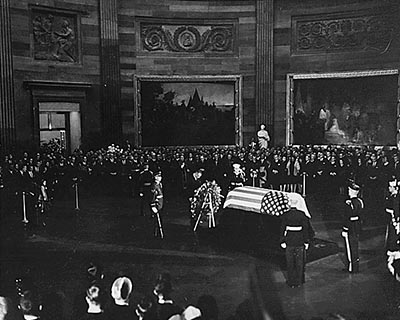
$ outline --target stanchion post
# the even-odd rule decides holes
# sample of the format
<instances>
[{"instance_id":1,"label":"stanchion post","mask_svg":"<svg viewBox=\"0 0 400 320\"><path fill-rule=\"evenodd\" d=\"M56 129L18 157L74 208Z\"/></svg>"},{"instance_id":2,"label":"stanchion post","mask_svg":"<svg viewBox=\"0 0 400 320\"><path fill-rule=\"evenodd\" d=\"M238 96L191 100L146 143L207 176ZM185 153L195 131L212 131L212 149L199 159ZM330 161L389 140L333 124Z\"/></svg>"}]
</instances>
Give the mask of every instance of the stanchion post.
<instances>
[{"instance_id":1,"label":"stanchion post","mask_svg":"<svg viewBox=\"0 0 400 320\"><path fill-rule=\"evenodd\" d=\"M22 193L22 204L23 214L23 218L22 222L25 224L27 224L29 222L27 218L26 205L26 193L24 190Z\"/></svg>"},{"instance_id":2,"label":"stanchion post","mask_svg":"<svg viewBox=\"0 0 400 320\"><path fill-rule=\"evenodd\" d=\"M76 182L74 186L75 188L75 210L80 210L79 205L79 197L78 182Z\"/></svg>"},{"instance_id":3,"label":"stanchion post","mask_svg":"<svg viewBox=\"0 0 400 320\"><path fill-rule=\"evenodd\" d=\"M302 175L302 195L305 199L306 195L306 172L303 172Z\"/></svg>"}]
</instances>

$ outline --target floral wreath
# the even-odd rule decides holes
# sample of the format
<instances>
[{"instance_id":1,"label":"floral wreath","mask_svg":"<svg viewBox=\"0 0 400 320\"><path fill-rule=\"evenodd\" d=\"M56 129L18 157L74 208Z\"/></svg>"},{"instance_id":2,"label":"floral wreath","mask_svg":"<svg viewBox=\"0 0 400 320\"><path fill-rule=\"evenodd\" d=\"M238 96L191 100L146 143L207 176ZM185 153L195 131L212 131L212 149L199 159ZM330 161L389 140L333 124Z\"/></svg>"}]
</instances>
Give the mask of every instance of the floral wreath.
<instances>
[{"instance_id":1,"label":"floral wreath","mask_svg":"<svg viewBox=\"0 0 400 320\"><path fill-rule=\"evenodd\" d=\"M200 221L202 222L206 220L208 215L211 211L211 207L205 204L206 198L208 194L210 194L212 209L213 207L214 214L218 211L221 205L223 196L221 194L221 189L215 181L205 181L199 188L194 191L194 195L190 199L190 211L192 219L197 219L199 214L201 215Z\"/></svg>"}]
</instances>

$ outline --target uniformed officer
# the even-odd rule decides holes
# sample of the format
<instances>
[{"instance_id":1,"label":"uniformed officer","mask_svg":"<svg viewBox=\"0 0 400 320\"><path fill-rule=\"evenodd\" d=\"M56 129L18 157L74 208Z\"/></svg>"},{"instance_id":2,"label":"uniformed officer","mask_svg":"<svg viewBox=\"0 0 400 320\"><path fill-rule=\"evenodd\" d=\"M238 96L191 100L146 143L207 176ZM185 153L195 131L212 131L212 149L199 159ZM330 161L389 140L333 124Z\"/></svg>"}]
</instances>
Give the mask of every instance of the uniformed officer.
<instances>
[{"instance_id":1,"label":"uniformed officer","mask_svg":"<svg viewBox=\"0 0 400 320\"><path fill-rule=\"evenodd\" d=\"M289 199L291 209L283 215L281 226L281 248L286 249L287 277L288 275L287 284L292 288L299 287L304 281L305 253L309 246L310 238L310 232L309 228L310 224L307 217L304 212L300 211L296 207L298 200L296 199Z\"/></svg>"},{"instance_id":2,"label":"uniformed officer","mask_svg":"<svg viewBox=\"0 0 400 320\"><path fill-rule=\"evenodd\" d=\"M345 202L343 221L342 234L343 239L344 237L345 250L346 254L345 256L346 266L345 271L352 273L359 273L359 237L361 230L361 224L362 214L364 207L364 203L362 199L358 197L359 192L360 188L357 184L353 183L348 186L348 194L349 198Z\"/></svg>"},{"instance_id":3,"label":"uniformed officer","mask_svg":"<svg viewBox=\"0 0 400 320\"><path fill-rule=\"evenodd\" d=\"M162 176L160 171L154 175L154 181L151 186L151 197L152 195L150 206L153 213L154 227L154 237L160 237L162 240L164 237L162 222L162 211L164 203L163 195Z\"/></svg>"},{"instance_id":4,"label":"uniformed officer","mask_svg":"<svg viewBox=\"0 0 400 320\"><path fill-rule=\"evenodd\" d=\"M398 251L398 245L397 243L400 232L400 197L398 193L399 188L398 183L396 177L392 177L388 184L388 195L385 200L385 208L387 224L386 230L385 241L385 249L388 251Z\"/></svg>"},{"instance_id":5,"label":"uniformed officer","mask_svg":"<svg viewBox=\"0 0 400 320\"><path fill-rule=\"evenodd\" d=\"M146 212L149 204L151 200L151 188L153 180L153 173L150 169L148 163L144 163L143 170L139 173L138 184L139 193L140 199L140 211L142 216L146 216Z\"/></svg>"}]
</instances>

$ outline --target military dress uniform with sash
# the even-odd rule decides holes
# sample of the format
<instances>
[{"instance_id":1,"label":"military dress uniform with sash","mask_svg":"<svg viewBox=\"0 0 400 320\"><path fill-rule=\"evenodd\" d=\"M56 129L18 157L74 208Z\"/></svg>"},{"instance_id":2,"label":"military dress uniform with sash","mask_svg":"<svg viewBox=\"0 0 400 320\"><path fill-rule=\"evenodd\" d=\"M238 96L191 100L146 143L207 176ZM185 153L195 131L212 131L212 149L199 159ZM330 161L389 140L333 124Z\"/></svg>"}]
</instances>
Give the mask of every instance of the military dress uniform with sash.
<instances>
[{"instance_id":1,"label":"military dress uniform with sash","mask_svg":"<svg viewBox=\"0 0 400 320\"><path fill-rule=\"evenodd\" d=\"M154 227L153 232L154 230L154 236L157 237L163 238L164 236L163 232L162 219L162 211L164 202L163 195L163 187L161 182L156 181L152 183L151 188L151 193L152 197L150 205L151 209L153 213ZM156 173L155 178L157 175Z\"/></svg>"},{"instance_id":2,"label":"military dress uniform with sash","mask_svg":"<svg viewBox=\"0 0 400 320\"><path fill-rule=\"evenodd\" d=\"M283 215L281 226L281 247L286 249L285 256L286 254L287 272L288 277L287 284L291 287L299 287L304 281L305 251L308 248L310 231L309 230L309 222L304 212L299 210L292 206L291 209Z\"/></svg>"},{"instance_id":3,"label":"military dress uniform with sash","mask_svg":"<svg viewBox=\"0 0 400 320\"><path fill-rule=\"evenodd\" d=\"M345 201L345 210L343 220L342 235L344 239L345 247L346 271L353 273L357 273L359 270L359 237L361 230L361 224L362 212L364 208L364 203L357 195ZM357 189L357 187L351 187Z\"/></svg>"}]
</instances>

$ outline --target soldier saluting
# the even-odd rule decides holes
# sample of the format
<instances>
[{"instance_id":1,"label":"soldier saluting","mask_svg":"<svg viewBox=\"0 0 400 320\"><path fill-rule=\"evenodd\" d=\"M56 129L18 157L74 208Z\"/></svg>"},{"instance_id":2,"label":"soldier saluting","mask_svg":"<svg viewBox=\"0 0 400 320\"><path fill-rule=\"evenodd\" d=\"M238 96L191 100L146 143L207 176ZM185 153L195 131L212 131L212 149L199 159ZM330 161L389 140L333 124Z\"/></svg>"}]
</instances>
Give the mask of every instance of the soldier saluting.
<instances>
[{"instance_id":1,"label":"soldier saluting","mask_svg":"<svg viewBox=\"0 0 400 320\"><path fill-rule=\"evenodd\" d=\"M361 224L362 212L364 208L364 204L363 200L358 197L359 192L360 188L357 184L353 183L348 187L348 192L349 198L345 202L345 203L342 232L342 236L344 239L346 255L345 256L346 262L346 266L345 271L352 273L359 273L359 237L361 230Z\"/></svg>"}]
</instances>

